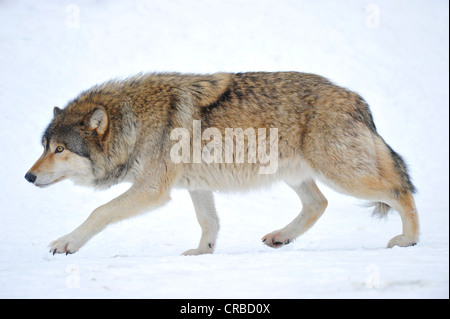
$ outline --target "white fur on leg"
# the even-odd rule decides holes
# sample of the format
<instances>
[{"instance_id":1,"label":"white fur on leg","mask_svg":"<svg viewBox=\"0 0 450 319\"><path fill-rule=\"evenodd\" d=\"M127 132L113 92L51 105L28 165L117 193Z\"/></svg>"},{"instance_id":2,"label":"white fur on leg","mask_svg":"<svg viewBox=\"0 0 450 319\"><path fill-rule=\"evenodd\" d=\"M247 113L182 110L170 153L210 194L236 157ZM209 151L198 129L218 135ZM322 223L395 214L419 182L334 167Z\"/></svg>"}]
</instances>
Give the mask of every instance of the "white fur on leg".
<instances>
[{"instance_id":1,"label":"white fur on leg","mask_svg":"<svg viewBox=\"0 0 450 319\"><path fill-rule=\"evenodd\" d=\"M191 198L193 202L197 218L198 221L202 229L202 234L198 248L188 250L182 254L184 255L192 255L209 254L213 253L219 229L219 220L215 209L213 193L210 191L196 190L194 191L189 191Z\"/></svg>"}]
</instances>

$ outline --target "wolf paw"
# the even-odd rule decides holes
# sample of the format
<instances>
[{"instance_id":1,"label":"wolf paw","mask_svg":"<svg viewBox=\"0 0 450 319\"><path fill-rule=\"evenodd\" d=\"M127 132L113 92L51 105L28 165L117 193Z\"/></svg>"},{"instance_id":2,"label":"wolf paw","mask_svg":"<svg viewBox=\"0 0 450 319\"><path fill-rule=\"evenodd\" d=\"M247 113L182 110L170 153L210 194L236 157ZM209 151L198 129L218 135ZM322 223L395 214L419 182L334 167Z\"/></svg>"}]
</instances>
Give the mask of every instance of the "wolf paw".
<instances>
[{"instance_id":1,"label":"wolf paw","mask_svg":"<svg viewBox=\"0 0 450 319\"><path fill-rule=\"evenodd\" d=\"M280 231L277 231L266 235L262 238L262 242L266 245L273 248L279 248L292 242L292 240Z\"/></svg>"},{"instance_id":2,"label":"wolf paw","mask_svg":"<svg viewBox=\"0 0 450 319\"><path fill-rule=\"evenodd\" d=\"M211 251L206 251L199 249L191 249L186 251L181 255L190 256L206 254L210 254L213 252Z\"/></svg>"},{"instance_id":3,"label":"wolf paw","mask_svg":"<svg viewBox=\"0 0 450 319\"><path fill-rule=\"evenodd\" d=\"M59 253L65 253L66 255L75 253L82 245L81 243L77 241L74 237L69 234L69 235L64 236L54 241L49 244L50 249L49 252L54 254Z\"/></svg>"},{"instance_id":4,"label":"wolf paw","mask_svg":"<svg viewBox=\"0 0 450 319\"><path fill-rule=\"evenodd\" d=\"M214 244L212 243L210 243L206 246L208 247L192 249L185 251L182 255L188 256L191 255L197 255L208 254L212 254L214 250Z\"/></svg>"},{"instance_id":5,"label":"wolf paw","mask_svg":"<svg viewBox=\"0 0 450 319\"><path fill-rule=\"evenodd\" d=\"M400 247L402 247L413 246L417 244L417 240L415 239L413 239L402 234L402 235L395 236L395 237L390 240L387 246L387 248L391 248L395 246L396 245Z\"/></svg>"}]
</instances>

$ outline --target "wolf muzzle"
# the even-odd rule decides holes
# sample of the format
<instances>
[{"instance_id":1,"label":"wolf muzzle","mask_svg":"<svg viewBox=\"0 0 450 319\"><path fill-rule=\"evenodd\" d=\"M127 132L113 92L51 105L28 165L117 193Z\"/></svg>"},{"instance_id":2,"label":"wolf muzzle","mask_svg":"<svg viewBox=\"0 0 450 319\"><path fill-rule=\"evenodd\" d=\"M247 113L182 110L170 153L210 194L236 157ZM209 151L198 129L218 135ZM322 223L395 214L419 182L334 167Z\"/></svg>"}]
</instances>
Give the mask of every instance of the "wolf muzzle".
<instances>
[{"instance_id":1,"label":"wolf muzzle","mask_svg":"<svg viewBox=\"0 0 450 319\"><path fill-rule=\"evenodd\" d=\"M33 184L34 184L34 183L36 180L37 176L30 172L27 172L25 176L25 179L29 182Z\"/></svg>"}]
</instances>

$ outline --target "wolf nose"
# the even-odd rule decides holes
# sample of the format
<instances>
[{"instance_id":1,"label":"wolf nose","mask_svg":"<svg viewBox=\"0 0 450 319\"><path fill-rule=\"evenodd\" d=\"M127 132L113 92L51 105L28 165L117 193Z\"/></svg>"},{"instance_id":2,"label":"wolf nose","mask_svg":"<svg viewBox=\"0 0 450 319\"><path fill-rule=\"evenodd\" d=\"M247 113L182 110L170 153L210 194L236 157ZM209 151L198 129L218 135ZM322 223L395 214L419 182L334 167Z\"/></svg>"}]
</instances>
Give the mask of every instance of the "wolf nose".
<instances>
[{"instance_id":1,"label":"wolf nose","mask_svg":"<svg viewBox=\"0 0 450 319\"><path fill-rule=\"evenodd\" d=\"M29 172L27 174L26 172L25 178L28 182L33 183L34 183L37 177L35 177L37 176Z\"/></svg>"}]
</instances>

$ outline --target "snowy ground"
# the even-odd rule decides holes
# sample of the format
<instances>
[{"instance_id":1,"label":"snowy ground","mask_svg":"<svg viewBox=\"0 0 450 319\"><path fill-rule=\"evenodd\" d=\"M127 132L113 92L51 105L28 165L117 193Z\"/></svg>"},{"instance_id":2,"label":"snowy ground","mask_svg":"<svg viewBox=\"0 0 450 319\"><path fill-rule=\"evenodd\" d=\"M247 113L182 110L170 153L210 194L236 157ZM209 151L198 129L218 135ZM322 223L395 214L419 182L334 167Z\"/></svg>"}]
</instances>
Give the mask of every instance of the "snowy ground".
<instances>
[{"instance_id":1,"label":"snowy ground","mask_svg":"<svg viewBox=\"0 0 450 319\"><path fill-rule=\"evenodd\" d=\"M443 1L270 1L266 0L196 1L7 1L0 2L0 137L2 174L0 201L0 298L432 298L449 298L449 63L449 3ZM276 251L261 244L260 238L267 233L284 226L299 213L301 206L296 194L283 184L245 194L216 195L221 227L215 255L194 257L179 256L183 251L196 247L201 234L187 191L175 190L170 204L154 212L111 226L90 241L77 253L70 256L49 254L47 248L49 242L71 231L87 218L92 210L122 192L128 185L120 185L105 192L97 192L65 182L46 189L39 189L25 182L23 176L41 153L40 137L50 119L53 106L62 106L84 89L114 77L124 77L142 71L214 72L215 71L292 70L318 73L360 93L370 104L380 133L392 147L406 158L419 193L416 198L421 224L421 241L416 247L385 249L388 240L401 232L401 222L396 212L380 222L357 201L320 186L329 201L327 212L310 231L292 244Z\"/></svg>"}]
</instances>

